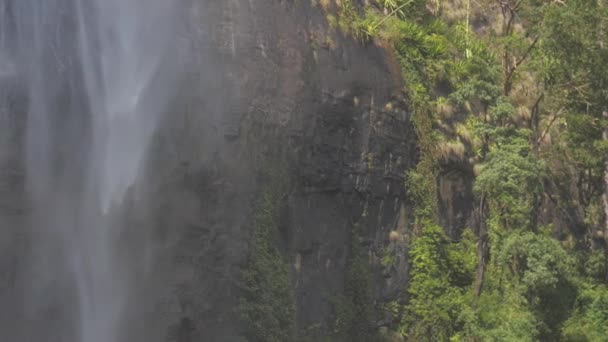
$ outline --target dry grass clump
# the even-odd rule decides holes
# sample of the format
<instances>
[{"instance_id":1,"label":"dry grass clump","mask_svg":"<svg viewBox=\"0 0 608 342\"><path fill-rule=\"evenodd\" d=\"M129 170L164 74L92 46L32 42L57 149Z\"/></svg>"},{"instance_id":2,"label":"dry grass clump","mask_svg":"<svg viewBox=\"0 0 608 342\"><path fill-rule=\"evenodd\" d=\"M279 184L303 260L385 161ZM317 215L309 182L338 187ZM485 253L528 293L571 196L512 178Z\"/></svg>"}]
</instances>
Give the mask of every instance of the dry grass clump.
<instances>
[{"instance_id":1,"label":"dry grass clump","mask_svg":"<svg viewBox=\"0 0 608 342\"><path fill-rule=\"evenodd\" d=\"M318 0L320 5L324 11L328 11L332 3L332 1L330 0Z\"/></svg>"},{"instance_id":2,"label":"dry grass clump","mask_svg":"<svg viewBox=\"0 0 608 342\"><path fill-rule=\"evenodd\" d=\"M469 144L473 144L474 142L474 138L475 138L473 134L469 128L465 123L460 123L460 122L455 124L454 129L455 132L459 138L461 140Z\"/></svg>"},{"instance_id":3,"label":"dry grass clump","mask_svg":"<svg viewBox=\"0 0 608 342\"><path fill-rule=\"evenodd\" d=\"M442 118L440 119L448 119L452 117L454 113L454 107L450 104L448 100L442 98L437 101L436 106L436 110L437 114Z\"/></svg>"},{"instance_id":4,"label":"dry grass clump","mask_svg":"<svg viewBox=\"0 0 608 342\"><path fill-rule=\"evenodd\" d=\"M389 239L391 242L395 242L400 240L401 236L397 231L391 231L389 234Z\"/></svg>"},{"instance_id":5,"label":"dry grass clump","mask_svg":"<svg viewBox=\"0 0 608 342\"><path fill-rule=\"evenodd\" d=\"M464 144L459 140L454 141L448 141L440 143L438 147L439 157L445 161L454 160L460 161L464 160L466 152L466 148Z\"/></svg>"}]
</instances>

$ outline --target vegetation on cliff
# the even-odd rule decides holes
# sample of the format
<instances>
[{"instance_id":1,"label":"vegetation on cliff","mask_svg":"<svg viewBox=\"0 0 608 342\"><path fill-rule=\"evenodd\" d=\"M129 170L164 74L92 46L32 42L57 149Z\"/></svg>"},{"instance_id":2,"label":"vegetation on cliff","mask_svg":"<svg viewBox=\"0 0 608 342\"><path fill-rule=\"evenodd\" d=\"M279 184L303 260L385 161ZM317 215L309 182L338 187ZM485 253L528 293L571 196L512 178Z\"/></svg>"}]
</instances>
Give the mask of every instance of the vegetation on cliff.
<instances>
[{"instance_id":1,"label":"vegetation on cliff","mask_svg":"<svg viewBox=\"0 0 608 342\"><path fill-rule=\"evenodd\" d=\"M602 70L608 61L608 9L602 0L369 0L313 0L311 5L323 8L329 27L355 39L361 44L377 44L392 49L400 64L418 138L419 158L417 167L406 174L406 189L417 211L409 246L410 284L391 306L393 339L413 341L606 341L605 328L608 324L608 122L608 74ZM288 341L296 339L295 310L288 263L275 242L282 189L269 188L263 191L254 219L254 233L249 261L244 272L245 287L241 309L251 341ZM343 297L336 298L333 334L327 340L370 341L378 338L369 261L356 229L352 232ZM449 169L466 169L473 176L474 208L467 226L456 239L450 238L438 222L437 176Z\"/></svg>"},{"instance_id":2,"label":"vegetation on cliff","mask_svg":"<svg viewBox=\"0 0 608 342\"><path fill-rule=\"evenodd\" d=\"M417 341L606 341L605 327L608 322L608 229L607 225L608 139L606 118L608 110L608 75L603 69L608 61L608 10L603 0L433 0L377 0L366 2L362 9L355 0L342 0L335 3L338 16L328 18L340 23L340 29L366 44L376 43L391 47L398 56L414 113L421 154L418 167L407 176L407 188L417 206L417 219L410 249L411 281L404 295L407 303L400 313L400 323L395 327L406 340ZM459 240L451 241L437 224L436 178L439 170L456 167L470 169L474 175L474 218ZM321 1L326 8L332 6L332 1Z\"/></svg>"},{"instance_id":3,"label":"vegetation on cliff","mask_svg":"<svg viewBox=\"0 0 608 342\"><path fill-rule=\"evenodd\" d=\"M265 171L265 176L273 180L261 192L255 210L253 224L253 234L248 261L243 273L244 287L239 310L246 327L245 334L249 341L270 342L276 342L291 341L295 339L295 302L289 264L286 258L278 247L280 215L287 189L287 180L284 174L275 170Z\"/></svg>"}]
</instances>

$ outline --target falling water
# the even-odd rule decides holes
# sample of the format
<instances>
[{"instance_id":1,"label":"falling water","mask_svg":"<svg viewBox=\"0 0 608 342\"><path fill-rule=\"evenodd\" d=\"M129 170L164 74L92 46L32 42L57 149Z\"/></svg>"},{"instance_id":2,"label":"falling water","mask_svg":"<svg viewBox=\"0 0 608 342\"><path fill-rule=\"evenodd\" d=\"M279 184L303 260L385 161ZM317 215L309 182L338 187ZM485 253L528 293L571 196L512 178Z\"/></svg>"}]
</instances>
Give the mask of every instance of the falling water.
<instances>
[{"instance_id":1,"label":"falling water","mask_svg":"<svg viewBox=\"0 0 608 342\"><path fill-rule=\"evenodd\" d=\"M29 222L32 239L28 270L25 311L30 320L45 321L46 341L102 342L122 341L131 283L128 270L144 266L125 258L124 244L120 242L123 228L118 214L127 197L135 195L145 156L159 118L167 109L174 83L173 29L175 1L159 0L0 0L0 79L13 78L14 87L23 87L27 104L27 123L24 131L26 187L32 213Z\"/></svg>"}]
</instances>

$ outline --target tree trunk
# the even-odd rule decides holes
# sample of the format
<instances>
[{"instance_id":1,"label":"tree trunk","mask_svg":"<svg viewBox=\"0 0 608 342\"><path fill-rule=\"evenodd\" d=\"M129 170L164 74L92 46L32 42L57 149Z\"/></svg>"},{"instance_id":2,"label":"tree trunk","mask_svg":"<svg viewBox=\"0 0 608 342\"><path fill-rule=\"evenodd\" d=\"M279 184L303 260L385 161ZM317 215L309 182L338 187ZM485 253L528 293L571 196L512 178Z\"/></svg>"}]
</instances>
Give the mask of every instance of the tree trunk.
<instances>
[{"instance_id":1,"label":"tree trunk","mask_svg":"<svg viewBox=\"0 0 608 342\"><path fill-rule=\"evenodd\" d=\"M541 141L540 124L540 108L539 110L540 103L545 96L541 94L532 109L531 125L533 132L533 150L534 156L536 160L540 160L540 145ZM531 228L534 233L536 233L538 229L538 224L539 214L541 203L541 194L535 189L532 196Z\"/></svg>"},{"instance_id":2,"label":"tree trunk","mask_svg":"<svg viewBox=\"0 0 608 342\"><path fill-rule=\"evenodd\" d=\"M482 293L489 256L489 242L487 226L486 222L488 209L485 197L485 194L483 194L480 201L480 205L478 209L478 233L477 258L478 262L476 270L474 285L474 305Z\"/></svg>"},{"instance_id":3,"label":"tree trunk","mask_svg":"<svg viewBox=\"0 0 608 342\"><path fill-rule=\"evenodd\" d=\"M604 248L606 269L605 276L605 280L608 284L608 157L605 157L604 164L604 183L603 204L605 217L604 228ZM605 126L603 133L603 140L608 140L608 125ZM604 121L608 121L608 111L604 111L603 114Z\"/></svg>"}]
</instances>

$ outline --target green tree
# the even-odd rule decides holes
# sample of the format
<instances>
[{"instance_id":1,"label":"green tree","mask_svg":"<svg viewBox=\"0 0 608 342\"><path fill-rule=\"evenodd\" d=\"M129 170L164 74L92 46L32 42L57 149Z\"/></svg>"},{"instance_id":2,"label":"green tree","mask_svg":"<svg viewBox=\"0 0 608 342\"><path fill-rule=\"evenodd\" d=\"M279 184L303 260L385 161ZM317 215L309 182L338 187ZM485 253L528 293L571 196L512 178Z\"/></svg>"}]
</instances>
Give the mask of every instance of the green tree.
<instances>
[{"instance_id":1,"label":"green tree","mask_svg":"<svg viewBox=\"0 0 608 342\"><path fill-rule=\"evenodd\" d=\"M607 341L606 328L608 324L608 289L604 286L597 286L584 289L579 296L576 302L574 313L565 324L562 330L562 338L564 341L583 342Z\"/></svg>"},{"instance_id":2,"label":"green tree","mask_svg":"<svg viewBox=\"0 0 608 342\"><path fill-rule=\"evenodd\" d=\"M605 260L608 260L608 193L608 138L605 114L608 108L608 76L601 67L608 62L608 45L605 19L608 15L608 11L603 1L572 0L560 5L547 6L542 32L542 46L545 84L555 102L553 119L545 130L549 133L549 126L555 135L561 137L556 147L556 159L562 166L559 170L563 176L560 184L566 184L565 188L556 183L556 187L560 188L559 200L567 207L582 211L585 217L581 224L572 227L582 227L585 231L574 231L579 238L602 231ZM595 208L601 207L603 198L603 215L597 215ZM603 278L608 282L608 267Z\"/></svg>"},{"instance_id":3,"label":"green tree","mask_svg":"<svg viewBox=\"0 0 608 342\"><path fill-rule=\"evenodd\" d=\"M336 313L335 330L335 337L341 341L364 342L377 340L378 336L373 325L374 318L374 307L372 293L372 277L368 255L360 237L359 227L356 223L352 230L349 254L344 282L344 294L338 298L335 304Z\"/></svg>"},{"instance_id":4,"label":"green tree","mask_svg":"<svg viewBox=\"0 0 608 342\"><path fill-rule=\"evenodd\" d=\"M253 237L247 264L243 273L243 279L245 287L241 299L240 311L246 328L246 334L250 341L259 342L276 342L293 341L295 337L295 301L291 281L289 264L276 246L279 216L283 193L281 185L275 184L270 186L263 192L255 211Z\"/></svg>"},{"instance_id":5,"label":"green tree","mask_svg":"<svg viewBox=\"0 0 608 342\"><path fill-rule=\"evenodd\" d=\"M419 140L420 158L417 168L408 174L407 187L416 208L416 223L409 252L411 268L403 330L409 340L500 341L604 341L602 330L606 323L606 288L600 284L608 281L608 123L608 74L603 69L608 62L607 7L603 0L546 1L542 0L484 0L445 2L452 8L442 11L440 1L433 1L425 10L423 1L401 8L402 1L372 1L365 13L378 39L391 42L400 63L414 113L413 118ZM436 224L436 176L455 167L474 170L475 212L473 234L459 242L450 241ZM555 227L546 224L551 215L558 216ZM454 161L447 157L456 152L459 160Z\"/></svg>"},{"instance_id":6,"label":"green tree","mask_svg":"<svg viewBox=\"0 0 608 342\"><path fill-rule=\"evenodd\" d=\"M411 277L408 291L409 297L409 302L406 308L404 334L412 341L448 341L461 327L463 323L460 319L460 314L467 304L466 290L473 278L473 272L475 265L475 250L473 244L473 236L468 232L464 234L461 242L457 243L450 242L440 226L427 222L423 228L420 236L414 239L410 248L411 268Z\"/></svg>"}]
</instances>

